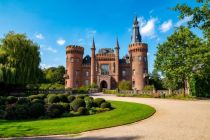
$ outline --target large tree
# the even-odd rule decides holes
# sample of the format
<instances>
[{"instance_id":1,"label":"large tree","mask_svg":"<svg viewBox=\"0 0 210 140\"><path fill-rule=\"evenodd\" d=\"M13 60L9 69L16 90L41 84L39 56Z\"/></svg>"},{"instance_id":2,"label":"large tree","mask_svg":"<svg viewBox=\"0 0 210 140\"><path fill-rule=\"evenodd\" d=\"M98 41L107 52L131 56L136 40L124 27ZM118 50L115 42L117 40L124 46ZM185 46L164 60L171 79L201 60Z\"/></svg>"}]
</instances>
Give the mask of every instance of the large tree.
<instances>
[{"instance_id":1,"label":"large tree","mask_svg":"<svg viewBox=\"0 0 210 140\"><path fill-rule=\"evenodd\" d=\"M209 0L197 0L195 1L199 4L197 5L199 6L191 7L185 4L177 4L176 7L173 8L173 10L181 12L180 13L179 18L182 19L187 16L191 16L192 18L193 19L188 22L189 27L196 27L203 31L204 35L208 40L209 43L210 35L210 19Z\"/></svg>"},{"instance_id":2,"label":"large tree","mask_svg":"<svg viewBox=\"0 0 210 140\"><path fill-rule=\"evenodd\" d=\"M184 94L185 96L185 92L189 92L187 84L187 82L192 75L202 75L205 68L206 67L208 67L210 52L209 47L205 46L202 42L200 38L199 38L190 31L189 28L183 27L179 27L181 28L176 29L174 33L166 39L168 40L162 44L158 44L158 50L156 56L155 64L155 68L161 71L165 76L170 75L170 76L169 80L171 78L183 81L184 87Z\"/></svg>"},{"instance_id":3,"label":"large tree","mask_svg":"<svg viewBox=\"0 0 210 140\"><path fill-rule=\"evenodd\" d=\"M0 42L0 83L10 85L24 85L30 83L35 83L38 81L39 69L39 64L41 60L40 58L39 47L38 45L29 39L27 37L25 34L17 34L13 32L9 32L9 33L5 35L5 36Z\"/></svg>"}]
</instances>

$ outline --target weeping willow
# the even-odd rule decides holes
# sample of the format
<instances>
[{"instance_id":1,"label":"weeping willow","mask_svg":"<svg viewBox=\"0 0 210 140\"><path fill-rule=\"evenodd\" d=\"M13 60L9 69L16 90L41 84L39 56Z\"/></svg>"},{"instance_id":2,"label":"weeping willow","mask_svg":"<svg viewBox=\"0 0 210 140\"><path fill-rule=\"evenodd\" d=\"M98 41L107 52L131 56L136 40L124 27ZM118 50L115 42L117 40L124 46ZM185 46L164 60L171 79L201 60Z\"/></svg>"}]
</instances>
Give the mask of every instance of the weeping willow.
<instances>
[{"instance_id":1,"label":"weeping willow","mask_svg":"<svg viewBox=\"0 0 210 140\"><path fill-rule=\"evenodd\" d=\"M0 82L2 82L6 84L11 84L24 85L30 83L36 83L38 79L39 70L39 66L41 59L40 60L39 46L35 43L28 39L25 34L17 34L13 32L9 32L2 40L1 38L0 53Z\"/></svg>"}]
</instances>

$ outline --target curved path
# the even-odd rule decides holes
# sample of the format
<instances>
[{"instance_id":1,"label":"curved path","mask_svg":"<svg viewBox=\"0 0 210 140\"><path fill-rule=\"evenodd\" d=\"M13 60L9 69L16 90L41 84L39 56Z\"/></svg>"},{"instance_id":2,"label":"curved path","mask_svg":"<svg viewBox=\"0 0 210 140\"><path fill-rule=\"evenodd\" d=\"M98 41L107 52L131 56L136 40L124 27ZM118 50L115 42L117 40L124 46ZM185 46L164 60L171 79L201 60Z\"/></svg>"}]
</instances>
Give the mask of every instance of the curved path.
<instances>
[{"instance_id":1,"label":"curved path","mask_svg":"<svg viewBox=\"0 0 210 140\"><path fill-rule=\"evenodd\" d=\"M93 97L102 97L108 100L113 100L133 102L142 103L150 105L156 108L156 113L151 117L145 120L138 122L132 124L109 128L85 132L74 137L68 136L53 136L30 138L24 138L27 139L64 139L87 140L139 140L143 139L150 140L184 140L210 140L210 100L203 101L199 100L200 101L190 101L172 100L162 99L144 98L122 97L117 97L112 95L94 94Z\"/></svg>"}]
</instances>

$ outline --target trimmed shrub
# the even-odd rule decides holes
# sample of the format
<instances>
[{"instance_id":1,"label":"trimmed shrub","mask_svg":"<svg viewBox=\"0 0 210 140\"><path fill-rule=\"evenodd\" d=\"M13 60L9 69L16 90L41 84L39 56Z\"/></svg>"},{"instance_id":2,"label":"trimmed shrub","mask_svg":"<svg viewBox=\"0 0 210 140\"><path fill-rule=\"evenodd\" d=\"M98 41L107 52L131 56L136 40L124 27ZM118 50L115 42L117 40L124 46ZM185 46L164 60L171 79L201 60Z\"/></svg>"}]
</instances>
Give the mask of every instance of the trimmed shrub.
<instances>
[{"instance_id":1,"label":"trimmed shrub","mask_svg":"<svg viewBox=\"0 0 210 140\"><path fill-rule=\"evenodd\" d=\"M93 100L95 101L94 102L97 107L100 107L103 102L105 102L105 99L101 98L97 98Z\"/></svg>"},{"instance_id":2,"label":"trimmed shrub","mask_svg":"<svg viewBox=\"0 0 210 140\"><path fill-rule=\"evenodd\" d=\"M92 97L85 97L84 101L85 99L86 108L89 109L93 107L94 106L93 99Z\"/></svg>"},{"instance_id":3,"label":"trimmed shrub","mask_svg":"<svg viewBox=\"0 0 210 140\"><path fill-rule=\"evenodd\" d=\"M17 104L30 104L30 100L29 102L28 98L22 97L24 98L19 98L17 102Z\"/></svg>"},{"instance_id":4,"label":"trimmed shrub","mask_svg":"<svg viewBox=\"0 0 210 140\"><path fill-rule=\"evenodd\" d=\"M68 101L67 97L63 94L59 94L57 95L61 103L62 102L68 102Z\"/></svg>"},{"instance_id":5,"label":"trimmed shrub","mask_svg":"<svg viewBox=\"0 0 210 140\"><path fill-rule=\"evenodd\" d=\"M49 94L47 98L49 104L50 103L55 103L59 102L59 97L57 95L51 94L52 95Z\"/></svg>"},{"instance_id":6,"label":"trimmed shrub","mask_svg":"<svg viewBox=\"0 0 210 140\"><path fill-rule=\"evenodd\" d=\"M74 100L75 100L75 96L71 95L67 97L67 98L70 103Z\"/></svg>"},{"instance_id":7,"label":"trimmed shrub","mask_svg":"<svg viewBox=\"0 0 210 140\"><path fill-rule=\"evenodd\" d=\"M7 104L13 104L17 102L17 98L13 96L8 96L6 99Z\"/></svg>"},{"instance_id":8,"label":"trimmed shrub","mask_svg":"<svg viewBox=\"0 0 210 140\"><path fill-rule=\"evenodd\" d=\"M52 118L59 117L64 113L64 111L63 107L59 104L50 104L49 106L48 104L47 111L47 115Z\"/></svg>"},{"instance_id":9,"label":"trimmed shrub","mask_svg":"<svg viewBox=\"0 0 210 140\"><path fill-rule=\"evenodd\" d=\"M16 115L17 119L27 119L29 116L28 117L29 113L29 108L28 104L20 104L22 105L17 104L16 107Z\"/></svg>"},{"instance_id":10,"label":"trimmed shrub","mask_svg":"<svg viewBox=\"0 0 210 140\"><path fill-rule=\"evenodd\" d=\"M79 115L86 115L87 113L87 109L84 107L79 107L77 113L78 111Z\"/></svg>"},{"instance_id":11,"label":"trimmed shrub","mask_svg":"<svg viewBox=\"0 0 210 140\"><path fill-rule=\"evenodd\" d=\"M87 96L83 95L79 95L75 97L77 98L75 99L80 99L78 98L83 99Z\"/></svg>"},{"instance_id":12,"label":"trimmed shrub","mask_svg":"<svg viewBox=\"0 0 210 140\"><path fill-rule=\"evenodd\" d=\"M145 85L143 89L144 90L150 90L151 91L155 88L154 85Z\"/></svg>"},{"instance_id":13,"label":"trimmed shrub","mask_svg":"<svg viewBox=\"0 0 210 140\"><path fill-rule=\"evenodd\" d=\"M5 111L1 109L0 110L0 117L1 119L5 118L6 115L6 111Z\"/></svg>"},{"instance_id":14,"label":"trimmed shrub","mask_svg":"<svg viewBox=\"0 0 210 140\"><path fill-rule=\"evenodd\" d=\"M34 104L35 103L39 103L44 104L44 101L40 99L34 99L30 102Z\"/></svg>"},{"instance_id":15,"label":"trimmed shrub","mask_svg":"<svg viewBox=\"0 0 210 140\"><path fill-rule=\"evenodd\" d=\"M108 102L103 102L100 107L103 108L111 108L111 104Z\"/></svg>"},{"instance_id":16,"label":"trimmed shrub","mask_svg":"<svg viewBox=\"0 0 210 140\"><path fill-rule=\"evenodd\" d=\"M27 97L29 98L27 99L30 99L32 101L34 99L39 99L39 96L35 95L31 95Z\"/></svg>"},{"instance_id":17,"label":"trimmed shrub","mask_svg":"<svg viewBox=\"0 0 210 140\"><path fill-rule=\"evenodd\" d=\"M43 104L38 102L33 103L30 107L30 109L29 113L32 119L33 118L37 118L44 115L45 113L45 108ZM40 100L38 99L33 99L36 100Z\"/></svg>"},{"instance_id":18,"label":"trimmed shrub","mask_svg":"<svg viewBox=\"0 0 210 140\"><path fill-rule=\"evenodd\" d=\"M37 94L37 97L40 99L44 99L46 96L46 94Z\"/></svg>"},{"instance_id":19,"label":"trimmed shrub","mask_svg":"<svg viewBox=\"0 0 210 140\"><path fill-rule=\"evenodd\" d=\"M0 106L3 105L5 105L6 99L5 97L0 96Z\"/></svg>"},{"instance_id":20,"label":"trimmed shrub","mask_svg":"<svg viewBox=\"0 0 210 140\"><path fill-rule=\"evenodd\" d=\"M16 109L15 105L8 105L5 110L6 112L5 118L8 119L16 119Z\"/></svg>"},{"instance_id":21,"label":"trimmed shrub","mask_svg":"<svg viewBox=\"0 0 210 140\"><path fill-rule=\"evenodd\" d=\"M122 90L131 90L132 89L132 85L130 81L127 81L123 80L122 82L121 80L118 86L119 89Z\"/></svg>"},{"instance_id":22,"label":"trimmed shrub","mask_svg":"<svg viewBox=\"0 0 210 140\"><path fill-rule=\"evenodd\" d=\"M70 106L69 103L60 102L62 103L58 103L63 107L64 110L68 112L70 110Z\"/></svg>"},{"instance_id":23,"label":"trimmed shrub","mask_svg":"<svg viewBox=\"0 0 210 140\"><path fill-rule=\"evenodd\" d=\"M84 100L82 99L78 99L80 98L76 99L71 103L72 110L73 109L75 111L76 111L80 108L78 107L85 107L86 105Z\"/></svg>"}]
</instances>

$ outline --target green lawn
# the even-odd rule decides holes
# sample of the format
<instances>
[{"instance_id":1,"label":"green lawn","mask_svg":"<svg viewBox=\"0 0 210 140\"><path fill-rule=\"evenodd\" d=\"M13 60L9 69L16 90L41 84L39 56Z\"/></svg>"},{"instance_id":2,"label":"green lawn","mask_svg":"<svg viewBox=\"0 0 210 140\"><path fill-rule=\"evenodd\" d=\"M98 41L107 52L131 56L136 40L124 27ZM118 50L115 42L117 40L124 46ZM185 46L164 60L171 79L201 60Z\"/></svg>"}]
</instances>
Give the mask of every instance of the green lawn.
<instances>
[{"instance_id":1,"label":"green lawn","mask_svg":"<svg viewBox=\"0 0 210 140\"><path fill-rule=\"evenodd\" d=\"M51 119L40 120L18 121L16 121L0 120L0 137L13 137L42 135L63 134L71 134L96 129L109 127L121 125L130 123L138 121L147 118L153 114L154 114L155 110L155 109L147 105L127 102L114 101L110 101L115 109L111 111L97 114L93 115L76 117L71 117Z\"/></svg>"}]
</instances>

